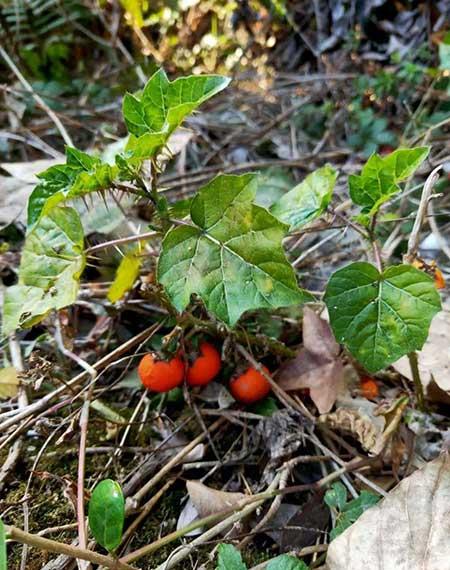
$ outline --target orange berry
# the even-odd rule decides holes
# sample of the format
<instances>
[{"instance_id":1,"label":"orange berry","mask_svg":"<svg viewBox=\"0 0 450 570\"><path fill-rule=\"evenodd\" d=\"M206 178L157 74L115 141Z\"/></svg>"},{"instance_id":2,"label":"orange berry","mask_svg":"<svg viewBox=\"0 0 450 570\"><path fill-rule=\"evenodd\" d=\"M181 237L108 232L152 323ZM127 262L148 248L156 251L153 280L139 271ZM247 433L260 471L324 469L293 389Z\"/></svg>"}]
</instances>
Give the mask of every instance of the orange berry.
<instances>
[{"instance_id":1,"label":"orange berry","mask_svg":"<svg viewBox=\"0 0 450 570\"><path fill-rule=\"evenodd\" d=\"M446 283L442 273L439 268L436 267L435 270L434 275L434 279L435 287L438 289L443 289L446 287Z\"/></svg>"},{"instance_id":2,"label":"orange berry","mask_svg":"<svg viewBox=\"0 0 450 570\"><path fill-rule=\"evenodd\" d=\"M188 368L186 377L187 383L191 386L204 386L213 380L221 370L221 358L219 352L210 342L202 341L199 346L200 354Z\"/></svg>"},{"instance_id":3,"label":"orange berry","mask_svg":"<svg viewBox=\"0 0 450 570\"><path fill-rule=\"evenodd\" d=\"M271 385L263 375L253 367L249 367L244 373L234 378L230 382L230 390L233 396L236 400L245 404L250 404L258 401L266 397L269 393L271 389ZM268 369L263 366L263 370L267 373L269 373Z\"/></svg>"},{"instance_id":4,"label":"orange berry","mask_svg":"<svg viewBox=\"0 0 450 570\"><path fill-rule=\"evenodd\" d=\"M181 358L177 356L168 361L161 360L157 360L154 354L147 354L141 360L138 367L138 373L141 381L144 386L151 391L160 393L167 392L178 386L183 382L184 374L184 364Z\"/></svg>"},{"instance_id":5,"label":"orange berry","mask_svg":"<svg viewBox=\"0 0 450 570\"><path fill-rule=\"evenodd\" d=\"M373 378L367 377L362 377L360 380L360 387L361 393L365 398L370 399L374 399L379 396L379 390L377 382Z\"/></svg>"}]
</instances>

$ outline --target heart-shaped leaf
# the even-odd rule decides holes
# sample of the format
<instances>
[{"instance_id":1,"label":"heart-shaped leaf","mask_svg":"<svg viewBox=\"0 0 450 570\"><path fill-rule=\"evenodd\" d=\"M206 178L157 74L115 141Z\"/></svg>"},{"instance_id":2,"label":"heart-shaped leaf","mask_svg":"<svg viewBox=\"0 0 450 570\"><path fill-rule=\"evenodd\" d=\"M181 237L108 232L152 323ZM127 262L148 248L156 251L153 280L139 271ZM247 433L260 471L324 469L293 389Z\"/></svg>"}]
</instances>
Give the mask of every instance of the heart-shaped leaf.
<instances>
[{"instance_id":1,"label":"heart-shaped leaf","mask_svg":"<svg viewBox=\"0 0 450 570\"><path fill-rule=\"evenodd\" d=\"M125 502L121 487L116 481L107 479L100 482L95 488L90 499L88 517L89 527L96 541L108 551L112 552L121 544L125 513Z\"/></svg>"},{"instance_id":2,"label":"heart-shaped leaf","mask_svg":"<svg viewBox=\"0 0 450 570\"><path fill-rule=\"evenodd\" d=\"M281 197L270 209L271 213L284 222L290 225L292 229L297 229L312 221L321 215L329 205L332 195L337 176L336 171L329 165L325 165L307 176L306 179Z\"/></svg>"},{"instance_id":3,"label":"heart-shaped leaf","mask_svg":"<svg viewBox=\"0 0 450 570\"><path fill-rule=\"evenodd\" d=\"M57 310L73 303L77 297L80 276L85 264L85 257L83 252L84 240L82 225L78 213L73 208L63 207L55 207L50 213L29 229L26 238L19 270L19 283L6 290L4 302L3 332L6 336L21 326L28 327L41 320L52 310Z\"/></svg>"},{"instance_id":4,"label":"heart-shaped leaf","mask_svg":"<svg viewBox=\"0 0 450 570\"><path fill-rule=\"evenodd\" d=\"M256 194L257 176L253 174L238 175L219 175L200 190L191 205L191 218L195 225L184 225L169 231L163 241L163 246L158 266L158 279L164 286L167 294L175 307L181 312L189 303L192 294L197 294L217 317L230 325L234 325L242 314L251 309L280 307L301 303L312 297L298 288L294 272L287 260L280 243L288 228L264 209L252 203Z\"/></svg>"},{"instance_id":5,"label":"heart-shaped leaf","mask_svg":"<svg viewBox=\"0 0 450 570\"><path fill-rule=\"evenodd\" d=\"M427 337L430 324L433 317L441 308L440 298L434 286L433 280L426 274L408 265L391 266L381 274L374 266L365 262L358 262L349 265L333 274L329 281L324 299L329 311L331 325L338 341L346 346L356 359L370 372L376 372L409 352L421 349Z\"/></svg>"}]
</instances>

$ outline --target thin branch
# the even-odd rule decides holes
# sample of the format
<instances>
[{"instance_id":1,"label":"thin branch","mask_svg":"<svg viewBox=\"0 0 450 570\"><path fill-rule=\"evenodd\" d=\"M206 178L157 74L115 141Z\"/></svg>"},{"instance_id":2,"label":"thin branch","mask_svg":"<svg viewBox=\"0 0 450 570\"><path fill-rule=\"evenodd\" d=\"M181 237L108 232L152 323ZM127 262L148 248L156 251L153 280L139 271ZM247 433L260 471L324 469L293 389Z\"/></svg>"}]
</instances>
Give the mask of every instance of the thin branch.
<instances>
[{"instance_id":1,"label":"thin branch","mask_svg":"<svg viewBox=\"0 0 450 570\"><path fill-rule=\"evenodd\" d=\"M31 85L22 74L3 47L0 44L0 54L3 58L11 70L16 76L20 82L31 95L36 102L46 113L55 125L67 146L74 146L71 138L64 126L58 117L54 112L34 90Z\"/></svg>"}]
</instances>

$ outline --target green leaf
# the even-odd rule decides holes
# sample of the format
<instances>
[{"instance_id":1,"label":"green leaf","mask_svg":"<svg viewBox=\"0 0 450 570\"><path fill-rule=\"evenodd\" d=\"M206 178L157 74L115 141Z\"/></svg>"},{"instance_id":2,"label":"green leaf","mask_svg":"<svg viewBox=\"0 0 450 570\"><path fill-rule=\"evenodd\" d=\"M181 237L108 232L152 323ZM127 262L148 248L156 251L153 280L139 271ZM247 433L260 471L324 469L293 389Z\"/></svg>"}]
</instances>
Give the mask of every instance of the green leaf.
<instances>
[{"instance_id":1,"label":"green leaf","mask_svg":"<svg viewBox=\"0 0 450 570\"><path fill-rule=\"evenodd\" d=\"M348 528L367 510L376 504L380 499L380 497L368 491L362 491L359 497L345 504L341 511L337 516L335 528L330 533L330 539L332 540L344 532Z\"/></svg>"},{"instance_id":2,"label":"green leaf","mask_svg":"<svg viewBox=\"0 0 450 570\"><path fill-rule=\"evenodd\" d=\"M334 508L338 510L342 510L347 502L347 491L344 485L339 482L337 482L332 485L331 489L327 490L324 497L324 501L330 508Z\"/></svg>"},{"instance_id":3,"label":"green leaf","mask_svg":"<svg viewBox=\"0 0 450 570\"><path fill-rule=\"evenodd\" d=\"M23 250L19 273L19 283L6 290L4 303L3 334L8 335L19 327L29 327L41 320L52 310L57 310L73 303L76 299L79 286L79 279L85 264L85 257L83 252L84 240L82 226L78 213L73 208L63 207L56 207L50 213L29 229Z\"/></svg>"},{"instance_id":4,"label":"green leaf","mask_svg":"<svg viewBox=\"0 0 450 570\"><path fill-rule=\"evenodd\" d=\"M354 203L363 207L363 213L375 214L378 208L392 196L400 191L399 183L412 175L428 154L430 147L418 147L410 149L399 149L384 157L374 154L369 159L364 166L360 175L349 175L349 181L350 195Z\"/></svg>"},{"instance_id":5,"label":"green leaf","mask_svg":"<svg viewBox=\"0 0 450 570\"><path fill-rule=\"evenodd\" d=\"M336 172L330 165L326 165L318 169L306 177L306 179L280 198L270 209L271 213L277 217L282 221L290 225L292 229L297 229L319 217L323 213L330 203L337 176Z\"/></svg>"},{"instance_id":6,"label":"green leaf","mask_svg":"<svg viewBox=\"0 0 450 570\"><path fill-rule=\"evenodd\" d=\"M287 228L266 210L252 203L256 195L257 176L253 174L238 175L219 175L199 191L191 204L191 218L195 225L183 225L168 232L163 241L158 267L158 278L176 309L181 312L189 303L192 294L197 294L217 317L233 326L244 312L252 309L281 307L301 303L309 299L310 295L299 289L294 272L285 256L281 243Z\"/></svg>"},{"instance_id":7,"label":"green leaf","mask_svg":"<svg viewBox=\"0 0 450 570\"><path fill-rule=\"evenodd\" d=\"M120 263L114 280L108 291L107 297L110 302L114 303L123 297L125 293L132 288L139 274L141 263L141 259L136 256L136 252L132 252L123 257Z\"/></svg>"},{"instance_id":8,"label":"green leaf","mask_svg":"<svg viewBox=\"0 0 450 570\"><path fill-rule=\"evenodd\" d=\"M256 414L267 417L270 417L278 411L279 411L276 401L272 397L268 397L263 400L256 403L251 407L251 411Z\"/></svg>"},{"instance_id":9,"label":"green leaf","mask_svg":"<svg viewBox=\"0 0 450 570\"><path fill-rule=\"evenodd\" d=\"M302 561L298 559L293 556L287 554L283 554L271 560L267 565L266 570L308 570L308 566Z\"/></svg>"},{"instance_id":10,"label":"green leaf","mask_svg":"<svg viewBox=\"0 0 450 570\"><path fill-rule=\"evenodd\" d=\"M220 544L218 548L218 557L217 566L216 570L248 570L242 559L241 553L231 544Z\"/></svg>"},{"instance_id":11,"label":"green leaf","mask_svg":"<svg viewBox=\"0 0 450 570\"><path fill-rule=\"evenodd\" d=\"M450 32L447 32L443 39L443 41L439 43L439 58L440 62L439 69L446 71L450 70Z\"/></svg>"},{"instance_id":12,"label":"green leaf","mask_svg":"<svg viewBox=\"0 0 450 570\"><path fill-rule=\"evenodd\" d=\"M7 561L6 540L6 536L4 524L0 518L0 570L7 570Z\"/></svg>"},{"instance_id":13,"label":"green leaf","mask_svg":"<svg viewBox=\"0 0 450 570\"><path fill-rule=\"evenodd\" d=\"M121 544L125 515L125 502L121 487L118 483L110 479L106 479L97 484L92 494L89 504L89 510L88 515L89 527L96 541L108 551L112 552Z\"/></svg>"},{"instance_id":14,"label":"green leaf","mask_svg":"<svg viewBox=\"0 0 450 570\"><path fill-rule=\"evenodd\" d=\"M287 169L279 167L271 167L262 173L258 182L257 194L254 202L258 205L269 209L271 206L291 189L295 183L295 181Z\"/></svg>"},{"instance_id":15,"label":"green leaf","mask_svg":"<svg viewBox=\"0 0 450 570\"><path fill-rule=\"evenodd\" d=\"M186 116L196 109L199 105L225 88L231 82L228 78L217 75L195 75L179 78L172 82L168 80L164 70L160 69L148 81L140 97L126 93L123 102L123 114L129 132L137 137L150 133L165 133L165 140L182 122Z\"/></svg>"},{"instance_id":16,"label":"green leaf","mask_svg":"<svg viewBox=\"0 0 450 570\"><path fill-rule=\"evenodd\" d=\"M430 324L433 317L441 308L440 299L432 279L424 273L408 265L400 265L389 267L381 275L374 266L365 262L356 262L336 272L330 278L324 299L329 311L331 325L338 342L344 344L358 361L370 372L376 372L409 352L421 349L427 337Z\"/></svg>"},{"instance_id":17,"label":"green leaf","mask_svg":"<svg viewBox=\"0 0 450 570\"><path fill-rule=\"evenodd\" d=\"M102 162L99 158L91 156L74 148L66 147L66 164L53 166L38 175L40 181L31 194L28 203L28 224L32 225L49 212L61 202L86 195L86 194L110 188L117 173L117 167Z\"/></svg>"}]
</instances>

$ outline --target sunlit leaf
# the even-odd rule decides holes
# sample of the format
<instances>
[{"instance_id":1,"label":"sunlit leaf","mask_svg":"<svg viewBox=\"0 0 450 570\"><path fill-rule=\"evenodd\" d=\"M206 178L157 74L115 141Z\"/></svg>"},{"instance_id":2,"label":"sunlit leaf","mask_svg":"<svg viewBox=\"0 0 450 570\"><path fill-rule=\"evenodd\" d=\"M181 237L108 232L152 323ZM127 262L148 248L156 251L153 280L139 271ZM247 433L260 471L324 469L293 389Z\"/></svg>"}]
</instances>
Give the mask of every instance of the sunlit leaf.
<instances>
[{"instance_id":1,"label":"sunlit leaf","mask_svg":"<svg viewBox=\"0 0 450 570\"><path fill-rule=\"evenodd\" d=\"M117 167L102 162L99 158L91 156L74 148L66 147L66 164L53 166L38 175L40 181L31 194L28 203L28 224L32 225L61 202L86 195L90 193L110 188L117 173Z\"/></svg>"},{"instance_id":2,"label":"sunlit leaf","mask_svg":"<svg viewBox=\"0 0 450 570\"><path fill-rule=\"evenodd\" d=\"M349 175L349 182L350 194L354 203L362 206L364 213L374 214L384 202L400 191L399 183L413 174L427 156L429 152L429 147L418 147L410 149L399 149L384 157L374 154L369 159L364 166L360 175Z\"/></svg>"},{"instance_id":3,"label":"sunlit leaf","mask_svg":"<svg viewBox=\"0 0 450 570\"><path fill-rule=\"evenodd\" d=\"M308 566L302 561L298 559L293 556L287 554L283 554L271 560L267 565L267 570L308 570Z\"/></svg>"},{"instance_id":4,"label":"sunlit leaf","mask_svg":"<svg viewBox=\"0 0 450 570\"><path fill-rule=\"evenodd\" d=\"M185 117L195 110L199 105L225 88L231 82L228 78L217 75L193 75L179 78L172 82L167 77L163 69L160 69L150 78L140 96L126 94L123 101L123 113L129 132L138 137L150 132L153 133L162 132L166 134L166 139L181 124Z\"/></svg>"},{"instance_id":5,"label":"sunlit leaf","mask_svg":"<svg viewBox=\"0 0 450 570\"><path fill-rule=\"evenodd\" d=\"M71 304L76 300L79 286L79 279L85 264L85 257L83 251L84 241L82 225L78 213L71 207L55 207L49 214L41 218L40 222L29 229L23 250L19 272L19 283L6 289L3 316L3 334L8 335L19 327L29 327L41 320L52 310L56 310Z\"/></svg>"},{"instance_id":6,"label":"sunlit leaf","mask_svg":"<svg viewBox=\"0 0 450 570\"><path fill-rule=\"evenodd\" d=\"M189 303L192 294L198 295L216 316L230 325L234 325L242 314L250 309L269 308L299 304L311 297L298 288L294 271L286 259L281 243L287 227L264 209L252 203L256 195L257 176L251 174L239 175L220 175L199 190L191 205L191 219L195 225L183 225L169 231L163 241L163 247L158 266L158 279L164 286L167 294L175 307L181 312Z\"/></svg>"},{"instance_id":7,"label":"sunlit leaf","mask_svg":"<svg viewBox=\"0 0 450 570\"><path fill-rule=\"evenodd\" d=\"M330 203L337 176L336 172L331 166L327 165L310 174L299 184L279 199L270 209L271 213L277 217L282 221L290 225L292 229L297 229L319 217L323 213Z\"/></svg>"},{"instance_id":8,"label":"sunlit leaf","mask_svg":"<svg viewBox=\"0 0 450 570\"><path fill-rule=\"evenodd\" d=\"M114 303L123 297L125 293L132 288L139 274L141 259L137 256L135 252L131 252L123 257L120 263L114 280L108 291L107 297L110 302Z\"/></svg>"},{"instance_id":9,"label":"sunlit leaf","mask_svg":"<svg viewBox=\"0 0 450 570\"><path fill-rule=\"evenodd\" d=\"M0 399L6 399L14 397L17 394L19 385L16 368L12 367L6 367L1 369L0 370Z\"/></svg>"},{"instance_id":10,"label":"sunlit leaf","mask_svg":"<svg viewBox=\"0 0 450 570\"><path fill-rule=\"evenodd\" d=\"M346 346L356 359L370 372L376 372L409 352L421 349L427 337L431 320L441 309L440 299L432 279L423 272L408 265L400 265L389 267L381 275L374 266L365 262L356 262L334 273L328 283L324 300L328 308L331 326L338 341Z\"/></svg>"}]
</instances>

